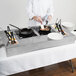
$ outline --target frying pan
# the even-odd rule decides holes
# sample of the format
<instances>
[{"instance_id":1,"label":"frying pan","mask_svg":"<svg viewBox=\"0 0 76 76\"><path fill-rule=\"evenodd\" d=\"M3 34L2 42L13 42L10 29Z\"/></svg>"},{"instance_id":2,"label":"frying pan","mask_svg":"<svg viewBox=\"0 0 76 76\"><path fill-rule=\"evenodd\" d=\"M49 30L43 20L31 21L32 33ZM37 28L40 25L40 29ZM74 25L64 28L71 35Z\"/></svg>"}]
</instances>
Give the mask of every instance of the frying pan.
<instances>
[{"instance_id":1,"label":"frying pan","mask_svg":"<svg viewBox=\"0 0 76 76\"><path fill-rule=\"evenodd\" d=\"M51 27L49 26L44 26L45 29L47 27L49 30L39 30L40 35L46 35L51 32ZM39 28L41 29L41 27Z\"/></svg>"},{"instance_id":2,"label":"frying pan","mask_svg":"<svg viewBox=\"0 0 76 76\"><path fill-rule=\"evenodd\" d=\"M14 25L10 24L9 25L18 29L19 31L19 36L22 37L30 37L32 35L33 31L33 30L26 28L21 29L18 27Z\"/></svg>"}]
</instances>

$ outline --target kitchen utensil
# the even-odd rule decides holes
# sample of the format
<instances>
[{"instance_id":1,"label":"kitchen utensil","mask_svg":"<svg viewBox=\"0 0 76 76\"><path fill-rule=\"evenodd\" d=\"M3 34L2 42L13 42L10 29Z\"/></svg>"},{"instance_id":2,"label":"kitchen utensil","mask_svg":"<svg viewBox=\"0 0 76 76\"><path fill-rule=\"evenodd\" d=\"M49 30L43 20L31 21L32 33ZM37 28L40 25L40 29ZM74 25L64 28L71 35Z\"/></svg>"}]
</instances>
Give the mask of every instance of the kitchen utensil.
<instances>
[{"instance_id":1,"label":"kitchen utensil","mask_svg":"<svg viewBox=\"0 0 76 76\"><path fill-rule=\"evenodd\" d=\"M5 30L6 35L8 39L8 43L14 44L17 43L17 42L12 31L10 30L9 25L7 28L9 29ZM7 30L8 30L8 31L7 32Z\"/></svg>"},{"instance_id":2,"label":"kitchen utensil","mask_svg":"<svg viewBox=\"0 0 76 76\"><path fill-rule=\"evenodd\" d=\"M55 23L56 27L54 28L56 29L60 32L59 26L58 17Z\"/></svg>"},{"instance_id":3,"label":"kitchen utensil","mask_svg":"<svg viewBox=\"0 0 76 76\"><path fill-rule=\"evenodd\" d=\"M12 41L11 42L12 44L17 43L17 42L14 36L13 32L11 32L12 39L11 37Z\"/></svg>"},{"instance_id":4,"label":"kitchen utensil","mask_svg":"<svg viewBox=\"0 0 76 76\"><path fill-rule=\"evenodd\" d=\"M41 35L45 35L51 32L51 27L49 26L44 26L44 29L42 29L40 28L39 32Z\"/></svg>"},{"instance_id":5,"label":"kitchen utensil","mask_svg":"<svg viewBox=\"0 0 76 76\"><path fill-rule=\"evenodd\" d=\"M49 39L55 40L59 40L63 39L63 35L60 33L50 33L47 35Z\"/></svg>"},{"instance_id":6,"label":"kitchen utensil","mask_svg":"<svg viewBox=\"0 0 76 76\"><path fill-rule=\"evenodd\" d=\"M61 23L61 18L60 20L60 24L59 25L60 31L64 36L65 34L65 33L62 28Z\"/></svg>"},{"instance_id":7,"label":"kitchen utensil","mask_svg":"<svg viewBox=\"0 0 76 76\"><path fill-rule=\"evenodd\" d=\"M31 28L36 35L39 36L41 35L33 28Z\"/></svg>"},{"instance_id":8,"label":"kitchen utensil","mask_svg":"<svg viewBox=\"0 0 76 76\"><path fill-rule=\"evenodd\" d=\"M62 35L65 35L65 33L62 27L61 20L62 19L58 20L58 17L55 24L56 25L55 29L57 29L59 33L60 31Z\"/></svg>"},{"instance_id":9,"label":"kitchen utensil","mask_svg":"<svg viewBox=\"0 0 76 76\"><path fill-rule=\"evenodd\" d=\"M44 26L44 22L46 22L45 26L49 25L48 24L48 15L44 16L46 17L43 17L42 21L43 19L43 21L41 25L41 29L42 29L46 28Z\"/></svg>"},{"instance_id":10,"label":"kitchen utensil","mask_svg":"<svg viewBox=\"0 0 76 76\"><path fill-rule=\"evenodd\" d=\"M25 28L21 29L18 27L14 25L10 24L9 25L18 29L19 31L19 36L22 37L28 37L32 35L33 31L32 29Z\"/></svg>"},{"instance_id":11,"label":"kitchen utensil","mask_svg":"<svg viewBox=\"0 0 76 76\"><path fill-rule=\"evenodd\" d=\"M46 15L45 18L46 25L48 25L48 15Z\"/></svg>"},{"instance_id":12,"label":"kitchen utensil","mask_svg":"<svg viewBox=\"0 0 76 76\"><path fill-rule=\"evenodd\" d=\"M40 27L41 25L41 29L44 29L44 25L41 24Z\"/></svg>"}]
</instances>

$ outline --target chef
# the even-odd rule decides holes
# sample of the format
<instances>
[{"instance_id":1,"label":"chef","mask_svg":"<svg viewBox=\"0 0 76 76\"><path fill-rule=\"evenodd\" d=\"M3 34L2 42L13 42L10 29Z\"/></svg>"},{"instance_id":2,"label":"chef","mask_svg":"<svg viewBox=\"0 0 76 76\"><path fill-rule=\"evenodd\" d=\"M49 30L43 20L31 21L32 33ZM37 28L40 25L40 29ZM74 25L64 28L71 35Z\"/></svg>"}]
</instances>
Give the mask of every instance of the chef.
<instances>
[{"instance_id":1,"label":"chef","mask_svg":"<svg viewBox=\"0 0 76 76\"><path fill-rule=\"evenodd\" d=\"M28 25L33 26L37 26L43 24L41 25L45 25L48 20L49 22L50 23L53 16L54 9L53 8L53 4L52 0L28 0L27 7L27 14L29 19L29 23L31 23Z\"/></svg>"}]
</instances>

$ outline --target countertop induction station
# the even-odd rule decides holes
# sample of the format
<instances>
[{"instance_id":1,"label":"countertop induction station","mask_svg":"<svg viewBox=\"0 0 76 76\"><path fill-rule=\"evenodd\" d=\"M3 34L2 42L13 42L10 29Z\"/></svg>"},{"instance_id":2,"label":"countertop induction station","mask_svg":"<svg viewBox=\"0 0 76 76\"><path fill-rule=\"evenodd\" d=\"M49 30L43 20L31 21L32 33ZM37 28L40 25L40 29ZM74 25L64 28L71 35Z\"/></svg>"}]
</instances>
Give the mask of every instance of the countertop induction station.
<instances>
[{"instance_id":1,"label":"countertop induction station","mask_svg":"<svg viewBox=\"0 0 76 76\"><path fill-rule=\"evenodd\" d=\"M55 32L57 32L50 27L52 26L49 26L50 31L46 32L48 31L44 32L46 31L40 31L40 27L31 27L30 30L31 32L29 36L28 35L24 37L24 35L22 38L19 32L19 30L12 30L16 39L18 42L17 44L8 44L7 46L8 39L5 32L4 31L0 31L0 36L2 39L3 44L7 45L6 46L6 51L8 58L10 56L17 55L30 52L35 51L37 51L41 49L51 48L64 45L73 43L74 41L75 43L75 39L76 39L74 35L67 30L63 28L64 30L67 34L68 35L64 35L63 38L64 39L59 40L55 40L49 39L47 35L50 33ZM28 27L27 29L29 29Z\"/></svg>"}]
</instances>

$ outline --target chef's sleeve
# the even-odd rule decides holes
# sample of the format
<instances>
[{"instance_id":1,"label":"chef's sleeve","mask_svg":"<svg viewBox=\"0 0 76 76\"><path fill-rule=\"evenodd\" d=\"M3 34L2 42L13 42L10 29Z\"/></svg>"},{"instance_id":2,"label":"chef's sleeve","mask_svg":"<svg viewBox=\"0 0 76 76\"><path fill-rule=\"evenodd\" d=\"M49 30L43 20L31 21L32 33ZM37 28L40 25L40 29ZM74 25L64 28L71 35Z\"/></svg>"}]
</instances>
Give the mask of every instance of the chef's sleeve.
<instances>
[{"instance_id":1,"label":"chef's sleeve","mask_svg":"<svg viewBox=\"0 0 76 76\"><path fill-rule=\"evenodd\" d=\"M27 2L26 11L29 18L30 19L32 19L34 15L33 10L33 0L28 0Z\"/></svg>"},{"instance_id":2,"label":"chef's sleeve","mask_svg":"<svg viewBox=\"0 0 76 76\"><path fill-rule=\"evenodd\" d=\"M49 3L49 7L47 11L47 15L50 16L50 14L53 18L54 9L53 5L53 1L51 0L49 0L50 4Z\"/></svg>"}]
</instances>

